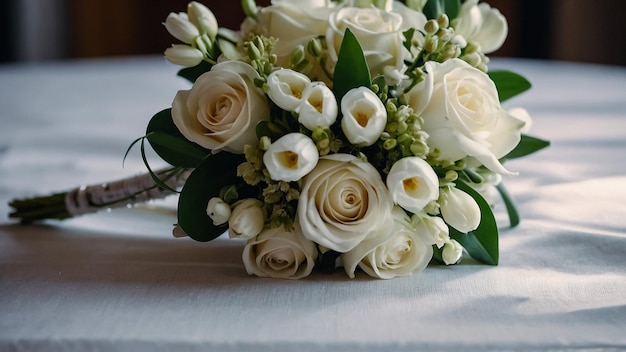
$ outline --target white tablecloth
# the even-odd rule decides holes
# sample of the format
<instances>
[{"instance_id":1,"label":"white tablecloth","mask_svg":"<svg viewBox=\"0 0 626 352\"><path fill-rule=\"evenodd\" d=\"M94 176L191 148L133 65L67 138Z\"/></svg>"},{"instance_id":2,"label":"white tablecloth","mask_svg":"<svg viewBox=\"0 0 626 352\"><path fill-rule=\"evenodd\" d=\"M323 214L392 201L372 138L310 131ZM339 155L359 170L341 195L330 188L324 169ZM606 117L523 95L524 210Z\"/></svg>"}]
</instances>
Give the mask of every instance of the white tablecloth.
<instances>
[{"instance_id":1,"label":"white tablecloth","mask_svg":"<svg viewBox=\"0 0 626 352\"><path fill-rule=\"evenodd\" d=\"M9 199L68 189L75 186L111 180L145 171L136 149L122 168L122 157L131 140L142 135L148 119L158 110L168 107L177 89L188 87L185 81L174 76L177 69L158 58L121 59L0 66L0 351L80 351L99 350L158 351L371 351L462 351L626 350L626 68L589 65L495 59L492 66L511 69L531 79L535 88L506 105L526 107L534 119L532 134L551 140L553 146L531 157L506 164L520 175L504 180L517 201L523 218L520 227L501 230L501 262L496 268L467 261L452 267L432 265L418 275L386 281L360 275L351 281L341 272L332 275L318 274L298 282L248 277L241 263L242 243L222 238L208 244L170 237L174 216L166 203L93 215L68 221L22 226L7 218ZM499 219L506 219L501 203L495 210Z\"/></svg>"}]
</instances>

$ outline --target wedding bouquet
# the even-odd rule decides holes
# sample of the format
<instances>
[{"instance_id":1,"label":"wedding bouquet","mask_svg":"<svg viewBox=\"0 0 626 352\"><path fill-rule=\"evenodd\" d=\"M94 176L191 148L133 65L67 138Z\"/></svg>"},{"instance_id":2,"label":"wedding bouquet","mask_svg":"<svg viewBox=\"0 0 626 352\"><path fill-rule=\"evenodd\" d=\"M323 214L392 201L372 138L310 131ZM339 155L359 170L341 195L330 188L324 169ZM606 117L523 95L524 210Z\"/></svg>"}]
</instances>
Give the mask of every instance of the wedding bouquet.
<instances>
[{"instance_id":1,"label":"wedding bouquet","mask_svg":"<svg viewBox=\"0 0 626 352\"><path fill-rule=\"evenodd\" d=\"M507 22L498 10L474 0L409 0L404 3L386 0L273 0L270 6L258 7L253 0L243 0L246 17L238 32L219 27L214 14L201 3L190 2L186 13L170 13L163 25L180 42L165 50L166 60L184 67L178 74L193 83L189 90L177 91L170 108L160 111L149 121L146 134L129 146L139 145L149 175L97 191L78 190L57 195L64 202L60 212L35 215L27 213L34 200L13 201L14 216L31 222L46 217L67 217L124 202L145 201L170 191L179 193L175 235L208 242L222 235L245 240L242 259L247 272L256 276L297 279L308 276L315 267L328 272L341 267L351 279L358 268L370 276L386 279L419 272L434 260L450 265L459 262L464 251L478 262L494 265L498 263L498 228L492 210L497 192L502 196L513 227L519 222L515 207L502 182L502 176L514 174L502 165L505 160L528 155L548 145L547 141L526 135L531 120L524 108L505 110L500 103L530 88L525 78L508 71L488 71L488 54L501 46L507 34ZM145 141L172 169L153 171L146 156Z\"/></svg>"}]
</instances>

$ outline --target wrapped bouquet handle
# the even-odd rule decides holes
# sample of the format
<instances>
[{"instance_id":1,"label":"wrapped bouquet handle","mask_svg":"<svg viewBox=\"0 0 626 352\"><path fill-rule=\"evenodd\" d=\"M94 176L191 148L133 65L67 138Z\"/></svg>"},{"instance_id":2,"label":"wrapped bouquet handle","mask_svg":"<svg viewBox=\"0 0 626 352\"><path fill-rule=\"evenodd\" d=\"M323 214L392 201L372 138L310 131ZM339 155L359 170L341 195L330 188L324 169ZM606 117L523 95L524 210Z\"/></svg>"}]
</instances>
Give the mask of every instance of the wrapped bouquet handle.
<instances>
[{"instance_id":1,"label":"wrapped bouquet handle","mask_svg":"<svg viewBox=\"0 0 626 352\"><path fill-rule=\"evenodd\" d=\"M165 197L174 194L176 189L182 187L189 173L189 169L177 169L167 168L150 173L146 173L110 182L78 187L64 192L55 193L51 195L12 200L9 204L13 209L9 217L18 219L24 224L49 219L56 219L61 220L109 209L127 207ZM156 176L159 181L155 180Z\"/></svg>"}]
</instances>

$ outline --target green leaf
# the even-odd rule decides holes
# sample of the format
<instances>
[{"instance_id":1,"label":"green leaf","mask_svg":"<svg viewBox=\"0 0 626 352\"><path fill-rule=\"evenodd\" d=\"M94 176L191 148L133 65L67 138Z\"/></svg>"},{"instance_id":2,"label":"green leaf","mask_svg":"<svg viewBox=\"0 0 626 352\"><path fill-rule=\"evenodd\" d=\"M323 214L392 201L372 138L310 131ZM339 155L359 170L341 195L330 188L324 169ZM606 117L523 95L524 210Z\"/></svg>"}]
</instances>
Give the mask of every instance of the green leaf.
<instances>
[{"instance_id":1,"label":"green leaf","mask_svg":"<svg viewBox=\"0 0 626 352\"><path fill-rule=\"evenodd\" d=\"M194 83L199 76L206 72L210 71L213 65L203 60L201 63L193 67L189 67L179 70L178 76L182 77L186 79L192 83Z\"/></svg>"},{"instance_id":2,"label":"green leaf","mask_svg":"<svg viewBox=\"0 0 626 352\"><path fill-rule=\"evenodd\" d=\"M506 208L509 217L510 227L514 227L518 225L520 221L520 217L513 199L506 188L501 181L496 187L502 198Z\"/></svg>"},{"instance_id":3,"label":"green leaf","mask_svg":"<svg viewBox=\"0 0 626 352\"><path fill-rule=\"evenodd\" d=\"M502 70L495 70L488 73L489 76L495 84L498 92L499 100L502 102L519 94L531 88L531 83L527 79L520 75L510 71Z\"/></svg>"},{"instance_id":4,"label":"green leaf","mask_svg":"<svg viewBox=\"0 0 626 352\"><path fill-rule=\"evenodd\" d=\"M505 160L512 159L523 157L536 152L550 145L549 141L523 134L522 133L521 139L517 146L510 152L506 156L501 159Z\"/></svg>"},{"instance_id":5,"label":"green leaf","mask_svg":"<svg viewBox=\"0 0 626 352\"><path fill-rule=\"evenodd\" d=\"M497 265L499 258L498 229L496 221L491 208L480 194L467 184L457 179L456 184L457 188L469 194L477 203L480 209L481 215L481 220L478 228L473 231L463 234L450 226L450 237L458 241L466 250L471 257L480 262L490 265Z\"/></svg>"},{"instance_id":6,"label":"green leaf","mask_svg":"<svg viewBox=\"0 0 626 352\"><path fill-rule=\"evenodd\" d=\"M236 173L237 166L246 159L241 155L237 155L226 152L220 152L205 159L190 175L182 189L178 203L178 224L185 233L194 240L205 242L215 239L225 232L228 226L227 224L215 226L205 211L209 200L214 197L218 197L222 188L226 186L238 183L239 179Z\"/></svg>"},{"instance_id":7,"label":"green leaf","mask_svg":"<svg viewBox=\"0 0 626 352\"><path fill-rule=\"evenodd\" d=\"M193 168L205 159L211 152L211 151L200 146L186 139L179 131L172 120L171 109L166 109L154 115L147 126L146 137L157 154L165 161L174 166L188 168Z\"/></svg>"},{"instance_id":8,"label":"green leaf","mask_svg":"<svg viewBox=\"0 0 626 352\"><path fill-rule=\"evenodd\" d=\"M437 19L441 14L445 13L448 17L450 21L454 19L459 16L461 5L461 0L428 0L424 6L423 11L424 15L429 19Z\"/></svg>"},{"instance_id":9,"label":"green leaf","mask_svg":"<svg viewBox=\"0 0 626 352\"><path fill-rule=\"evenodd\" d=\"M358 41L350 29L346 29L345 34L340 49L333 79L333 88L337 101L340 102L342 97L351 89L363 86L370 88L371 80L369 69L362 49Z\"/></svg>"},{"instance_id":10,"label":"green leaf","mask_svg":"<svg viewBox=\"0 0 626 352\"><path fill-rule=\"evenodd\" d=\"M409 51L411 50L412 46L412 42L416 29L414 28L410 28L404 32L403 33L403 46Z\"/></svg>"}]
</instances>

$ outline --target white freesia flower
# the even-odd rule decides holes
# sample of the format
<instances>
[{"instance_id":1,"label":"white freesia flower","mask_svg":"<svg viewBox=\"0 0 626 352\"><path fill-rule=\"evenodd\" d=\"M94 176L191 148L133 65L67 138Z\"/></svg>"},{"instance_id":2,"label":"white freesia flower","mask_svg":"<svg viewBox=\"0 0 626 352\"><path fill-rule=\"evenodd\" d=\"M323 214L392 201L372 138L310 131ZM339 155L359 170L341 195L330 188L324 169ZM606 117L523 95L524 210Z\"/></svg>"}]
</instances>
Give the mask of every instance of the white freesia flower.
<instances>
[{"instance_id":1,"label":"white freesia flower","mask_svg":"<svg viewBox=\"0 0 626 352\"><path fill-rule=\"evenodd\" d=\"M375 143L383 132L387 122L387 115L386 108L376 94L366 87L359 87L350 90L344 96L341 101L341 111L343 115L341 122L342 130L351 144L359 146L369 146Z\"/></svg>"},{"instance_id":2,"label":"white freesia flower","mask_svg":"<svg viewBox=\"0 0 626 352\"><path fill-rule=\"evenodd\" d=\"M265 216L262 208L263 204L259 199L249 198L238 201L234 204L231 215L228 221L229 227L229 238L238 238L249 239L255 237L260 233L264 226L265 220Z\"/></svg>"},{"instance_id":3,"label":"white freesia flower","mask_svg":"<svg viewBox=\"0 0 626 352\"><path fill-rule=\"evenodd\" d=\"M273 180L290 182L299 180L313 169L318 162L319 154L315 144L308 136L298 133L290 133L283 136L271 144L263 156L263 161L270 175Z\"/></svg>"},{"instance_id":4,"label":"white freesia flower","mask_svg":"<svg viewBox=\"0 0 626 352\"><path fill-rule=\"evenodd\" d=\"M479 0L467 0L462 5L459 16L453 23L455 33L462 35L465 39L478 43L484 53L490 53L500 48L504 42L508 34L508 25L505 17L496 9L491 7L486 3L482 3L478 4Z\"/></svg>"},{"instance_id":5,"label":"white freesia flower","mask_svg":"<svg viewBox=\"0 0 626 352\"><path fill-rule=\"evenodd\" d=\"M198 65L204 59L204 54L199 50L188 45L180 44L174 44L169 48L164 51L164 55L166 59L170 62L174 64L188 67L192 67Z\"/></svg>"},{"instance_id":6,"label":"white freesia flower","mask_svg":"<svg viewBox=\"0 0 626 352\"><path fill-rule=\"evenodd\" d=\"M380 229L388 225L391 220L391 213L393 202L377 170L370 164L348 154L333 154L321 158L316 166L302 181L302 189L297 208L297 216L305 237L327 248L343 253L352 249L365 239L375 237L380 234Z\"/></svg>"},{"instance_id":7,"label":"white freesia flower","mask_svg":"<svg viewBox=\"0 0 626 352\"><path fill-rule=\"evenodd\" d=\"M479 206L471 196L465 192L455 187L444 187L441 192L443 196L440 200L440 210L445 222L460 232L465 233L475 230L481 222L481 214Z\"/></svg>"},{"instance_id":8,"label":"white freesia flower","mask_svg":"<svg viewBox=\"0 0 626 352\"><path fill-rule=\"evenodd\" d=\"M444 246L442 252L442 259L446 265L452 265L458 263L462 257L463 248L455 239L450 239Z\"/></svg>"},{"instance_id":9,"label":"white freesia flower","mask_svg":"<svg viewBox=\"0 0 626 352\"><path fill-rule=\"evenodd\" d=\"M280 69L273 72L268 75L267 82L268 89L267 94L274 103L281 108L287 111L294 111L300 106L304 91L308 88L312 81L304 74L288 69Z\"/></svg>"},{"instance_id":10,"label":"white freesia flower","mask_svg":"<svg viewBox=\"0 0 626 352\"><path fill-rule=\"evenodd\" d=\"M399 207L394 207L393 214L393 224L387 225L386 235L367 239L361 242L353 249L341 256L345 271L349 277L354 278L357 265L370 276L383 279L389 279L399 276L411 275L424 269L432 258L433 251L432 246L426 243L417 235L415 230L411 225L406 213Z\"/></svg>"},{"instance_id":11,"label":"white freesia flower","mask_svg":"<svg viewBox=\"0 0 626 352\"><path fill-rule=\"evenodd\" d=\"M336 99L332 91L323 82L314 82L307 87L304 92L299 107L295 110L299 113L298 121L308 129L312 131L319 126L325 128L329 128L336 120L338 113L338 107Z\"/></svg>"},{"instance_id":12,"label":"white freesia flower","mask_svg":"<svg viewBox=\"0 0 626 352\"><path fill-rule=\"evenodd\" d=\"M208 202L206 211L208 216L213 220L213 224L217 226L226 223L229 219L231 215L231 207L220 198L218 197L213 197Z\"/></svg>"},{"instance_id":13,"label":"white freesia flower","mask_svg":"<svg viewBox=\"0 0 626 352\"><path fill-rule=\"evenodd\" d=\"M402 67L404 56L402 29L402 16L392 12L388 12L375 8L340 7L329 16L329 25L326 34L329 55L332 61L336 62L346 28L350 29L357 39L362 48L372 76L382 74L384 66Z\"/></svg>"},{"instance_id":14,"label":"white freesia flower","mask_svg":"<svg viewBox=\"0 0 626 352\"><path fill-rule=\"evenodd\" d=\"M186 13L172 13L167 16L166 20L163 24L171 35L184 43L189 44L193 43L196 37L200 35L198 28L194 24L190 22L188 17Z\"/></svg>"},{"instance_id":15,"label":"white freesia flower","mask_svg":"<svg viewBox=\"0 0 626 352\"><path fill-rule=\"evenodd\" d=\"M490 170L504 174L511 174L501 164L498 159L504 156L519 143L524 122L502 109L494 82L485 73L458 59L452 59L442 63L426 62L427 76L432 76L434 80L420 83L418 90L430 97L422 113L424 121L423 129L429 136L428 143L430 147L439 149L439 159L455 161L468 157L473 157ZM418 101L421 106L426 99L411 97L411 102ZM425 87L420 84L432 84L432 87Z\"/></svg>"},{"instance_id":16,"label":"white freesia flower","mask_svg":"<svg viewBox=\"0 0 626 352\"><path fill-rule=\"evenodd\" d=\"M191 1L188 5L187 10L189 21L193 24L203 33L207 34L210 38L215 39L219 28L217 20L215 16L211 10L204 5L200 3L195 1Z\"/></svg>"},{"instance_id":17,"label":"white freesia flower","mask_svg":"<svg viewBox=\"0 0 626 352\"><path fill-rule=\"evenodd\" d=\"M432 216L420 213L413 216L413 225L417 233L422 239L426 243L430 245L435 245L440 248L450 239L449 234L449 229L445 222L440 217Z\"/></svg>"},{"instance_id":18,"label":"white freesia flower","mask_svg":"<svg viewBox=\"0 0 626 352\"><path fill-rule=\"evenodd\" d=\"M429 164L423 159L416 157L405 157L395 162L392 166L387 177L386 183L394 202L406 210L417 214L430 202L439 198L439 184L437 175Z\"/></svg>"},{"instance_id":19,"label":"white freesia flower","mask_svg":"<svg viewBox=\"0 0 626 352\"><path fill-rule=\"evenodd\" d=\"M244 248L242 257L244 265L248 274L263 277L268 277L286 279L299 279L308 276L314 267L317 256L317 249L314 243L304 238L296 223L293 231L288 231L284 227L274 228L267 228L263 231L255 238L248 240Z\"/></svg>"},{"instance_id":20,"label":"white freesia flower","mask_svg":"<svg viewBox=\"0 0 626 352\"><path fill-rule=\"evenodd\" d=\"M226 61L216 65L209 71L197 78L191 90L182 90L177 93L172 104L172 118L179 131L189 140L214 151L224 150L236 153L243 153L244 144L256 145L258 141L256 135L256 124L262 120L268 120L270 110L265 96L262 91L255 86L254 79L259 77L258 73L248 64L236 61Z\"/></svg>"}]
</instances>

